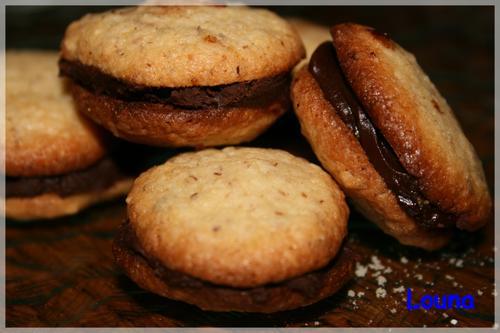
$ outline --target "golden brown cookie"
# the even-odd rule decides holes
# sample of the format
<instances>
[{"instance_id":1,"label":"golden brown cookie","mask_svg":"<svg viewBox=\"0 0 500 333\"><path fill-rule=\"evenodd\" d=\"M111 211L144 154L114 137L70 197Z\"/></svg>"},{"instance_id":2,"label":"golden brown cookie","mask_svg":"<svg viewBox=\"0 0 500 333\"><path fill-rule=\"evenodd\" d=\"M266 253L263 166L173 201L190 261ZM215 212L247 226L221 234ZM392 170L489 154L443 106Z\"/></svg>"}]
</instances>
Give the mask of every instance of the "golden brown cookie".
<instances>
[{"instance_id":1,"label":"golden brown cookie","mask_svg":"<svg viewBox=\"0 0 500 333\"><path fill-rule=\"evenodd\" d=\"M104 142L104 132L76 112L71 96L67 94L64 81L57 77L57 53L45 51L7 51L6 90L6 177L5 200L5 217L19 220L44 219L73 214L94 203L126 194L131 184L131 174L116 163L115 159L107 156L107 146Z\"/></svg>"},{"instance_id":2,"label":"golden brown cookie","mask_svg":"<svg viewBox=\"0 0 500 333\"><path fill-rule=\"evenodd\" d=\"M354 24L343 24L332 27L333 41L320 45L307 66L301 69L292 85L292 100L303 131L323 165L334 177L362 212L389 234L394 236L402 243L434 250L445 245L449 236L449 229L455 225L461 229L474 230L485 224L491 211L491 202L480 161L461 130L449 106L417 64L413 56L383 34L378 33L371 28Z\"/></svg>"},{"instance_id":3,"label":"golden brown cookie","mask_svg":"<svg viewBox=\"0 0 500 333\"><path fill-rule=\"evenodd\" d=\"M251 148L230 148L182 154L142 174L135 182L127 199L129 222L115 242L117 261L133 279L145 288L165 296L198 305L206 309L271 312L305 305L325 297L336 291L347 279L353 265L337 265L332 262L341 247L347 228L348 209L342 193L327 173L311 163L280 150ZM283 301L274 308L256 304L248 299L238 307L234 300L225 302L222 298L211 305L206 300L193 298L193 291L188 293L176 292L179 280L202 282L203 286L231 290L235 295L246 290L259 289L266 295L266 286L284 284L288 281L322 269L327 266L339 274L328 274L317 281L323 281L307 296L294 298L290 290L292 301ZM148 266L150 271L165 272L154 277L146 270L141 272L137 265ZM329 286L322 286L328 280ZM123 242L123 237L131 240Z\"/></svg>"},{"instance_id":4,"label":"golden brown cookie","mask_svg":"<svg viewBox=\"0 0 500 333\"><path fill-rule=\"evenodd\" d=\"M76 86L74 93L79 109L95 121L112 131L117 136L132 141L163 146L204 146L234 144L251 140L272 124L288 108L290 72L305 54L299 35L288 23L269 11L241 6L216 7L212 6L140 6L87 15L69 26L61 45L60 69L62 74L70 78Z\"/></svg>"},{"instance_id":5,"label":"golden brown cookie","mask_svg":"<svg viewBox=\"0 0 500 333\"><path fill-rule=\"evenodd\" d=\"M105 154L105 147L97 128L89 121L76 112L71 96L66 93L65 81L58 79L57 52L49 51L18 51L8 50L6 54L6 120L5 124L6 142L5 150L6 156L6 175L11 176L30 176L55 175L66 172L85 168L102 158Z\"/></svg>"}]
</instances>

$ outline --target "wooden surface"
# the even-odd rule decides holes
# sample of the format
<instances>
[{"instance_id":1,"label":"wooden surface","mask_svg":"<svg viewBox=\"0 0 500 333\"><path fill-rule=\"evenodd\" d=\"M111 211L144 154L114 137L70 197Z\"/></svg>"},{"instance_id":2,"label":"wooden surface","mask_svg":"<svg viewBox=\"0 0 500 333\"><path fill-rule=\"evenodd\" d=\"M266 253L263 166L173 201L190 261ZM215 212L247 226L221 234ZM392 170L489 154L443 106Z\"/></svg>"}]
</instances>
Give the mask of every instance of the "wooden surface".
<instances>
[{"instance_id":1,"label":"wooden surface","mask_svg":"<svg viewBox=\"0 0 500 333\"><path fill-rule=\"evenodd\" d=\"M483 230L473 234L457 232L451 245L443 250L431 253L401 246L353 211L349 222L349 240L361 257L357 276L337 294L319 303L302 309L269 315L204 312L192 306L162 298L141 290L114 266L111 251L111 242L117 227L125 217L125 201L120 200L95 207L77 216L58 220L24 224L7 221L6 234L6 326L90 326L97 327L124 326L395 326L492 326L494 321L494 230L492 222ZM316 17L321 21L354 20L374 25L379 24L404 46L416 54L419 61L451 104L484 164L489 185L493 189L493 13L489 8L427 9L398 8L374 9L345 7L341 9L281 8L281 12ZM290 113L252 145L282 148L315 161L313 154L300 134L294 114ZM406 288L412 288L415 295L430 294L473 294L476 310L458 310L407 311L405 299ZM8 45L16 46L25 28L15 21L14 28L8 24ZM48 41L41 45L53 45Z\"/></svg>"}]
</instances>

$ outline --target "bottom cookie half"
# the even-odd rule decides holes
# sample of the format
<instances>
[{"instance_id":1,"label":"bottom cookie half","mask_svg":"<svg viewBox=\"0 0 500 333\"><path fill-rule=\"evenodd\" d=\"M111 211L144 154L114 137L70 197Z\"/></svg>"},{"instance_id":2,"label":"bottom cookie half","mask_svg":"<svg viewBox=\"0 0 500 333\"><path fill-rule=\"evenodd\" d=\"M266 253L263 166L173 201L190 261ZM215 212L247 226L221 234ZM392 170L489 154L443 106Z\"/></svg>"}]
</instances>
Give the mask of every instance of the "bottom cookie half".
<instances>
[{"instance_id":1,"label":"bottom cookie half","mask_svg":"<svg viewBox=\"0 0 500 333\"><path fill-rule=\"evenodd\" d=\"M205 310L216 311L232 311L269 313L293 309L311 304L321 300L335 293L352 277L355 264L355 257L353 252L344 244L336 257L325 268L277 283L254 288L242 289L212 284L176 271L168 269L155 260L144 255L137 245L134 232L128 222L121 226L113 245L113 251L117 264L125 271L127 275L141 287L159 295L195 305Z\"/></svg>"},{"instance_id":2,"label":"bottom cookie half","mask_svg":"<svg viewBox=\"0 0 500 333\"><path fill-rule=\"evenodd\" d=\"M236 144L253 140L275 122L290 106L288 90L284 91L265 106L237 106L215 107L193 110L175 107L169 104L139 101L129 101L106 95L94 93L73 82L72 87L72 94L80 111L101 125L107 128L116 136L133 142L157 146L179 147L186 146L198 148L212 146Z\"/></svg>"},{"instance_id":3,"label":"bottom cookie half","mask_svg":"<svg viewBox=\"0 0 500 333\"><path fill-rule=\"evenodd\" d=\"M96 191L72 195L64 197L54 193L48 193L39 195L32 197L10 197L5 200L5 210L4 214L8 218L20 221L38 220L55 218L75 214L93 204L116 198L127 193L134 181L130 178L117 181L108 188Z\"/></svg>"}]
</instances>

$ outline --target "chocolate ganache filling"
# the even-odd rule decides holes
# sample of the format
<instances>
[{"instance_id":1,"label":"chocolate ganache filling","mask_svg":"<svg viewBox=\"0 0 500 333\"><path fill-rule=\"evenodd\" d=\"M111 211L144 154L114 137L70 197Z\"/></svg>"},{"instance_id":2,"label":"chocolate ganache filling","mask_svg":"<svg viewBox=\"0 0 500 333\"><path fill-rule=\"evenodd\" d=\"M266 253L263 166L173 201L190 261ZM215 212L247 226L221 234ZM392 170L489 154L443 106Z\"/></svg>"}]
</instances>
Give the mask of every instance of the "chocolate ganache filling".
<instances>
[{"instance_id":1,"label":"chocolate ganache filling","mask_svg":"<svg viewBox=\"0 0 500 333\"><path fill-rule=\"evenodd\" d=\"M325 284L329 284L332 289L339 290L351 277L354 269L354 263L359 257L347 246L343 243L336 256L324 267L314 271L284 281L251 288L237 288L228 286L218 285L191 276L181 272L170 269L162 264L159 260L148 254L141 246L134 230L128 219L120 228L115 239L115 245L126 250L131 254L144 261L152 268L156 276L170 285L180 288L190 288L198 289L200 292L205 291L212 292L222 297L226 295L242 295L246 297L250 297L257 303L266 303L268 294L277 288L285 288L290 291L302 294L304 297L311 298L318 296Z\"/></svg>"},{"instance_id":2,"label":"chocolate ganache filling","mask_svg":"<svg viewBox=\"0 0 500 333\"><path fill-rule=\"evenodd\" d=\"M356 96L347 82L342 71L332 42L325 42L318 47L312 56L309 65L309 71L319 85L325 98L333 107L342 120L359 141L369 160L377 171L381 175L389 189L395 194L400 205L404 211L421 225L430 228L440 228L452 226L456 221L456 215L441 211L439 207L426 199L419 186L417 179L405 170L395 153L379 130L375 128L368 115L363 109Z\"/></svg>"},{"instance_id":3,"label":"chocolate ganache filling","mask_svg":"<svg viewBox=\"0 0 500 333\"><path fill-rule=\"evenodd\" d=\"M103 72L96 67L83 64L77 61L71 61L60 58L59 65L61 75L68 77L81 86L95 94L101 94L127 101L133 101L168 104L182 109L200 109L236 106L266 106L283 94L288 94L291 78L290 73L283 73L275 76L223 85L182 87L175 88L169 87L153 87L137 84L116 78Z\"/></svg>"},{"instance_id":4,"label":"chocolate ganache filling","mask_svg":"<svg viewBox=\"0 0 500 333\"><path fill-rule=\"evenodd\" d=\"M104 158L95 164L83 170L75 171L63 175L30 177L6 177L6 198L17 197L32 197L48 193L54 193L64 197L76 194L80 194L108 188L116 182L129 176L129 172L120 167L110 158Z\"/></svg>"}]
</instances>

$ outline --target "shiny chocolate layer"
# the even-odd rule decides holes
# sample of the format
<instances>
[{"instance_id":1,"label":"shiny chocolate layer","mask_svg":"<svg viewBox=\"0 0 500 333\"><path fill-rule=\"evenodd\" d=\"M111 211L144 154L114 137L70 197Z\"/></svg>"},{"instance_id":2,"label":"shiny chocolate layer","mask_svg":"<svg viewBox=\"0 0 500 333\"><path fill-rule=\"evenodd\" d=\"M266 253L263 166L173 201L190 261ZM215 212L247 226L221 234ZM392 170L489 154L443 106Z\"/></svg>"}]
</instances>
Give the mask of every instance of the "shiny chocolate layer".
<instances>
[{"instance_id":1,"label":"shiny chocolate layer","mask_svg":"<svg viewBox=\"0 0 500 333\"><path fill-rule=\"evenodd\" d=\"M309 71L315 79L322 91L325 98L333 107L342 120L359 141L369 160L384 180L389 189L395 194L400 205L404 211L422 226L432 228L453 226L456 221L456 216L442 211L438 206L426 199L419 186L418 180L406 171L393 150L378 129L376 129L355 95L344 76L339 63L334 46L331 42L325 42L318 47L312 56L309 65Z\"/></svg>"},{"instance_id":2,"label":"shiny chocolate layer","mask_svg":"<svg viewBox=\"0 0 500 333\"><path fill-rule=\"evenodd\" d=\"M224 85L210 86L198 86L174 88L170 87L152 87L136 84L119 79L105 73L93 66L85 65L80 62L60 59L59 66L61 75L68 77L88 90L96 94L102 94L128 101L135 101L167 104L184 109L204 109L212 107L241 106L264 106L272 102L275 98L288 90L291 78L289 73L284 73L276 76Z\"/></svg>"}]
</instances>

